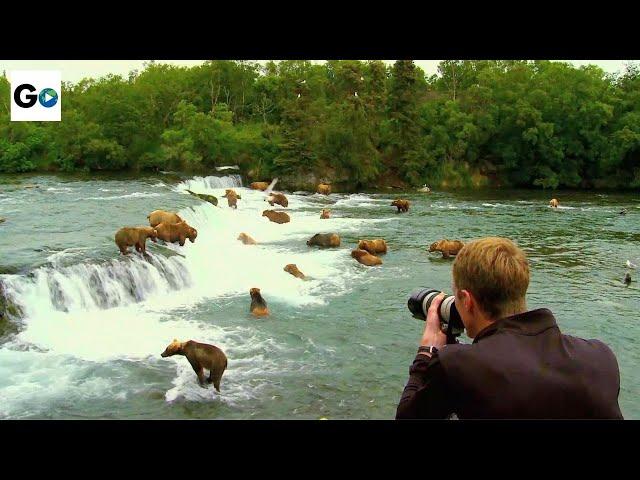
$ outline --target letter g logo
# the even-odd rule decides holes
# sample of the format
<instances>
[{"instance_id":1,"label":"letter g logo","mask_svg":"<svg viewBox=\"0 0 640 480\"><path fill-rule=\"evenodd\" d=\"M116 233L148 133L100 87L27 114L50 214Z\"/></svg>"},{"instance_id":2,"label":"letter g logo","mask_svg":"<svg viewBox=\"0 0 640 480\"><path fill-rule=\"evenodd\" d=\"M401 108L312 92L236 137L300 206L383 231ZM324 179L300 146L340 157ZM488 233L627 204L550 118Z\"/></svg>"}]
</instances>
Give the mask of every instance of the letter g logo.
<instances>
[{"instance_id":1,"label":"letter g logo","mask_svg":"<svg viewBox=\"0 0 640 480\"><path fill-rule=\"evenodd\" d=\"M14 94L14 100L17 105L23 108L29 108L35 105L37 101L38 95L32 93L36 91L36 89L33 85L29 84L23 84L15 88ZM24 101L21 97L24 91L32 92L24 95Z\"/></svg>"},{"instance_id":2,"label":"letter g logo","mask_svg":"<svg viewBox=\"0 0 640 480\"><path fill-rule=\"evenodd\" d=\"M62 88L61 81L61 72L52 70L15 70L9 72L10 86L9 98L11 105L11 121L61 121Z\"/></svg>"}]
</instances>

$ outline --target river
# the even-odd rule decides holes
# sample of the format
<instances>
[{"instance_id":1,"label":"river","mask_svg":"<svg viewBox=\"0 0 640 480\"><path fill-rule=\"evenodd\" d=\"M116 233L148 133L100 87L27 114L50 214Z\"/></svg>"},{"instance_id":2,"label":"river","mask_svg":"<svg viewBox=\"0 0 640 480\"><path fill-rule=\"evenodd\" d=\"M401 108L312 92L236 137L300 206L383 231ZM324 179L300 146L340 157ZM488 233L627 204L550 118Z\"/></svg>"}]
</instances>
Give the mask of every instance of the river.
<instances>
[{"instance_id":1,"label":"river","mask_svg":"<svg viewBox=\"0 0 640 480\"><path fill-rule=\"evenodd\" d=\"M640 199L638 195L589 192L559 192L561 207L548 208L549 192L518 190L402 194L413 203L408 213L399 215L390 204L397 192L319 195L302 192L288 193L291 223L279 225L260 215L267 206L264 193L247 189L238 175L181 178L159 175L139 177L0 176L0 232L0 278L10 299L24 310L17 333L0 337L0 418L21 419L393 419L424 324L412 318L406 307L407 294L420 285L450 290L451 261L427 252L428 244L441 238L468 240L489 235L508 236L522 247L532 263L528 308L547 307L553 310L564 333L603 340L615 351L621 370L620 404L625 418L640 419L640 363L636 337L640 335L640 270L626 268L627 259L640 266ZM146 225L148 213L156 208L176 211L199 231L195 243L165 246L148 242L148 260L136 253L122 258L112 238L120 226ZM212 343L223 349L230 361L218 395L213 388L200 388L185 357L160 358L160 354L174 338ZM381 267L363 267L348 255L360 238L385 238L390 248ZM306 246L306 239L318 232L337 232L342 238L341 248L324 250ZM272 314L259 320L249 315L249 288L259 286ZM234 188L242 197L234 211L222 197L225 188ZM218 196L218 208L186 193L186 189ZM293 262L311 279L302 282L282 270ZM245 247L236 237L244 231L257 240L259 245ZM332 209L331 219L319 219L322 207ZM628 271L635 281L626 287L621 280ZM24 188L24 184L37 184L40 188Z\"/></svg>"}]
</instances>

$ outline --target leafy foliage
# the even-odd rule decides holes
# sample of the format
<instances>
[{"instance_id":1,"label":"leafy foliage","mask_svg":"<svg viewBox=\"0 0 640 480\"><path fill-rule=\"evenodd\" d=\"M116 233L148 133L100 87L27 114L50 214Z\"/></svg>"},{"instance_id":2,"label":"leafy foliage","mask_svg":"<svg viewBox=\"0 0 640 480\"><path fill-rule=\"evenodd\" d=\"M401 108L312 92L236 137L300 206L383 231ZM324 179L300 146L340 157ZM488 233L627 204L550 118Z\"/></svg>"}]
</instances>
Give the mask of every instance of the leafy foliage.
<instances>
[{"instance_id":1,"label":"leafy foliage","mask_svg":"<svg viewBox=\"0 0 640 480\"><path fill-rule=\"evenodd\" d=\"M308 61L291 60L261 64L244 61L208 61L192 69L150 62L125 77L113 75L64 84L63 122L9 122L9 82L0 76L0 172L148 169L206 170L224 164L237 164L261 179L274 175L314 175L336 181L347 180L359 187L375 186L394 178L412 185L432 184L470 186L489 183L547 188L570 187L640 187L640 68L631 63L622 74L608 75L595 66L577 68L562 62L507 60L472 61L448 60L440 63L437 75L427 77L411 60L400 60L389 66L380 61L331 60L322 65Z\"/></svg>"}]
</instances>

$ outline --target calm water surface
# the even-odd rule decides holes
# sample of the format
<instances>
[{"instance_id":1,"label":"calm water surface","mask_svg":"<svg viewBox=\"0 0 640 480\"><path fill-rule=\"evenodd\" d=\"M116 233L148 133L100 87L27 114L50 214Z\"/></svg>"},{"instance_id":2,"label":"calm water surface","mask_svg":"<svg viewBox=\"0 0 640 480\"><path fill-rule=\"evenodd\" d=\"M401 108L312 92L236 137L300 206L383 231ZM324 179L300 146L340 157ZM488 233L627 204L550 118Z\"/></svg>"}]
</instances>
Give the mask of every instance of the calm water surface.
<instances>
[{"instance_id":1,"label":"calm water surface","mask_svg":"<svg viewBox=\"0 0 640 480\"><path fill-rule=\"evenodd\" d=\"M622 372L620 402L625 418L640 418L640 365L637 345L640 334L640 271L626 268L627 259L640 266L640 199L637 194L559 193L560 209L548 208L549 192L505 191L462 193L405 194L413 204L408 214L398 215L390 203L397 193L311 195L289 194L290 224L272 224L260 214L267 207L263 193L242 188L240 176L175 179L161 175L155 177L83 179L48 176L0 177L0 216L8 218L0 227L0 277L11 299L23 307L25 315L17 335L0 337L0 418L132 418L392 419L424 325L409 316L405 298L418 285L449 289L451 263L427 252L427 245L441 238L468 240L491 235L511 237L530 257L532 274L528 298L529 308L550 307L565 333L604 340L616 353ZM119 256L112 237L120 226L146 225L146 214L155 209L176 210L199 231L196 242L183 247L148 244L149 258ZM219 393L199 386L185 357L160 358L160 354L173 338L213 343L221 347L230 359ZM348 255L359 238L385 238L390 246L382 267L370 269L357 263ZM260 287L273 315L262 320L249 316L249 288ZM336 232L343 238L340 249L323 250L307 247L304 241L318 232ZM231 186L241 194L238 211L228 208L221 195ZM186 189L219 196L218 208L185 193ZM282 271L287 263L295 263L310 279L304 282ZM260 245L245 246L235 239L241 231L252 235ZM620 281L628 270L635 280L628 288ZM332 219L319 220L320 209L331 208ZM23 184L39 184L39 189L24 189Z\"/></svg>"}]
</instances>

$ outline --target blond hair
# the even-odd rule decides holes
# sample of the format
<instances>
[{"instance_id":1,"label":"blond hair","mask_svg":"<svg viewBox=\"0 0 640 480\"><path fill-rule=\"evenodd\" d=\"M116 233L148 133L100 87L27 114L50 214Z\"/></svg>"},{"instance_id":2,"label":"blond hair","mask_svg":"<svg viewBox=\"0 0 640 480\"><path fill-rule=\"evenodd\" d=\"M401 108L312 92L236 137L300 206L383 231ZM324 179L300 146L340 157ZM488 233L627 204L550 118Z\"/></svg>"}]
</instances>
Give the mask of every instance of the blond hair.
<instances>
[{"instance_id":1,"label":"blond hair","mask_svg":"<svg viewBox=\"0 0 640 480\"><path fill-rule=\"evenodd\" d=\"M487 237L467 243L457 254L453 267L453 281L458 290L467 290L472 292L479 305L484 312L493 318L498 318L522 311L526 309L525 295L528 288L530 275L528 262L524 253L509 239L498 237Z\"/></svg>"}]
</instances>

